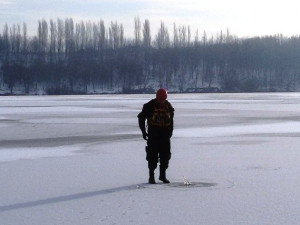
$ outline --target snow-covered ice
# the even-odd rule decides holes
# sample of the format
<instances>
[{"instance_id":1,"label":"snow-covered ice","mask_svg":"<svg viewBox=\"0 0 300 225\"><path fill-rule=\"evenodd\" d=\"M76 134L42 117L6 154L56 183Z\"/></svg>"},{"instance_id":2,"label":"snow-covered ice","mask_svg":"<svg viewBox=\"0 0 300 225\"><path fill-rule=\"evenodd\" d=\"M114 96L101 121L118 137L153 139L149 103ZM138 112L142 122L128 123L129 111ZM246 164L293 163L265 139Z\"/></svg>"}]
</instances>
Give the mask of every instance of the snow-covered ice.
<instances>
[{"instance_id":1,"label":"snow-covered ice","mask_svg":"<svg viewBox=\"0 0 300 225\"><path fill-rule=\"evenodd\" d=\"M155 96L151 95L45 96L0 97L0 225L91 225L95 224L146 225L160 224L181 225L297 225L300 220L300 163L300 93L259 93L252 94L169 94L168 98L175 108L175 128L172 140L172 157L167 175L172 183L147 185L148 173L145 157L145 143L139 130L136 117L143 104ZM184 185L183 176L192 184Z\"/></svg>"}]
</instances>

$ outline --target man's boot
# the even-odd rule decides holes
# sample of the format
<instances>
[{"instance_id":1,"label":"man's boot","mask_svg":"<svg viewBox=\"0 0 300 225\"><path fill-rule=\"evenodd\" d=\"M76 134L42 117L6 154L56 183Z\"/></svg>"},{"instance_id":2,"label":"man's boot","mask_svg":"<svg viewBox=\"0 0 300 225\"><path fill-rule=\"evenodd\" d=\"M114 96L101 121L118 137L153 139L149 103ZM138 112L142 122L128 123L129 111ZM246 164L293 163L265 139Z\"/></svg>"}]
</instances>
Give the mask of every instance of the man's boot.
<instances>
[{"instance_id":1,"label":"man's boot","mask_svg":"<svg viewBox=\"0 0 300 225\"><path fill-rule=\"evenodd\" d=\"M149 170L149 179L148 183L151 184L155 184L156 183L155 180L154 174L154 170Z\"/></svg>"},{"instance_id":2,"label":"man's boot","mask_svg":"<svg viewBox=\"0 0 300 225\"><path fill-rule=\"evenodd\" d=\"M170 183L170 182L166 177L166 169L160 166L160 173L159 180L160 180L164 183Z\"/></svg>"}]
</instances>

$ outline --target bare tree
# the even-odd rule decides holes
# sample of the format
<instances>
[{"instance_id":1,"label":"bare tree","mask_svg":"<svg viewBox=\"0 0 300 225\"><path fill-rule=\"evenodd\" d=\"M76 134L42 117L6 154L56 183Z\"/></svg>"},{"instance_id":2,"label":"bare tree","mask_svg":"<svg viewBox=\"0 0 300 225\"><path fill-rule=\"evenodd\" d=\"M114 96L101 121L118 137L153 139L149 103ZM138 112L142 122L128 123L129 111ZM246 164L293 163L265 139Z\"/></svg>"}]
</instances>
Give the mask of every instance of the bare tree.
<instances>
[{"instance_id":1,"label":"bare tree","mask_svg":"<svg viewBox=\"0 0 300 225\"><path fill-rule=\"evenodd\" d=\"M9 29L7 24L5 24L3 30L3 46L5 47L3 47L6 57L8 57L10 50L10 46L9 33Z\"/></svg>"},{"instance_id":2,"label":"bare tree","mask_svg":"<svg viewBox=\"0 0 300 225\"><path fill-rule=\"evenodd\" d=\"M180 47L185 47L186 45L187 40L186 27L184 26L180 26L179 29L179 43Z\"/></svg>"},{"instance_id":3,"label":"bare tree","mask_svg":"<svg viewBox=\"0 0 300 225\"><path fill-rule=\"evenodd\" d=\"M86 44L86 48L91 50L93 47L93 26L91 21L88 21L86 24L86 36L85 34L86 42L85 40Z\"/></svg>"},{"instance_id":4,"label":"bare tree","mask_svg":"<svg viewBox=\"0 0 300 225\"><path fill-rule=\"evenodd\" d=\"M163 48L170 47L170 42L169 33L167 28L164 23L165 22L161 22L161 24L160 28L156 37L156 46L159 48Z\"/></svg>"},{"instance_id":5,"label":"bare tree","mask_svg":"<svg viewBox=\"0 0 300 225\"><path fill-rule=\"evenodd\" d=\"M42 21L39 20L38 23L38 39L39 47L39 51L45 53L47 49L48 41L48 25L45 19L42 19Z\"/></svg>"},{"instance_id":6,"label":"bare tree","mask_svg":"<svg viewBox=\"0 0 300 225\"><path fill-rule=\"evenodd\" d=\"M151 38L150 23L148 19L146 19L143 26L143 46L148 48L151 47Z\"/></svg>"},{"instance_id":7,"label":"bare tree","mask_svg":"<svg viewBox=\"0 0 300 225\"><path fill-rule=\"evenodd\" d=\"M23 23L23 37L22 50L23 52L27 52L28 50L28 43L27 28L27 24L25 23Z\"/></svg>"},{"instance_id":8,"label":"bare tree","mask_svg":"<svg viewBox=\"0 0 300 225\"><path fill-rule=\"evenodd\" d=\"M109 29L109 34L110 46L114 49L116 49L122 47L124 40L124 36L123 38L124 32L123 26L118 24L116 20L115 24L114 22L111 22L111 27Z\"/></svg>"},{"instance_id":9,"label":"bare tree","mask_svg":"<svg viewBox=\"0 0 300 225\"><path fill-rule=\"evenodd\" d=\"M199 33L198 28L195 33L194 44L194 46L198 46L199 44Z\"/></svg>"},{"instance_id":10,"label":"bare tree","mask_svg":"<svg viewBox=\"0 0 300 225\"><path fill-rule=\"evenodd\" d=\"M14 23L12 27L10 27L10 33L9 37L10 41L11 51L14 53L16 53L16 26Z\"/></svg>"},{"instance_id":11,"label":"bare tree","mask_svg":"<svg viewBox=\"0 0 300 225\"><path fill-rule=\"evenodd\" d=\"M81 40L80 35L80 24L76 23L75 27L74 42L76 51L79 51L80 49L80 38Z\"/></svg>"},{"instance_id":12,"label":"bare tree","mask_svg":"<svg viewBox=\"0 0 300 225\"><path fill-rule=\"evenodd\" d=\"M80 24L79 31L80 37L79 41L80 45L80 49L82 50L86 48L86 29L85 25L83 21L81 21Z\"/></svg>"},{"instance_id":13,"label":"bare tree","mask_svg":"<svg viewBox=\"0 0 300 225\"><path fill-rule=\"evenodd\" d=\"M72 19L70 18L69 20L68 17L65 21L65 51L67 54L75 51L74 34L74 24Z\"/></svg>"},{"instance_id":14,"label":"bare tree","mask_svg":"<svg viewBox=\"0 0 300 225\"><path fill-rule=\"evenodd\" d=\"M191 42L191 31L189 25L188 27L188 36L187 40L188 38L187 42L187 46L190 46Z\"/></svg>"},{"instance_id":15,"label":"bare tree","mask_svg":"<svg viewBox=\"0 0 300 225\"><path fill-rule=\"evenodd\" d=\"M207 36L206 31L203 32L202 41L203 45L206 46L207 44Z\"/></svg>"},{"instance_id":16,"label":"bare tree","mask_svg":"<svg viewBox=\"0 0 300 225\"><path fill-rule=\"evenodd\" d=\"M99 26L95 23L93 23L93 49L98 51L100 49L99 46Z\"/></svg>"},{"instance_id":17,"label":"bare tree","mask_svg":"<svg viewBox=\"0 0 300 225\"><path fill-rule=\"evenodd\" d=\"M57 21L57 49L59 53L63 52L64 50L64 34L65 30L64 27L64 23L62 19L58 18Z\"/></svg>"},{"instance_id":18,"label":"bare tree","mask_svg":"<svg viewBox=\"0 0 300 225\"><path fill-rule=\"evenodd\" d=\"M18 23L16 30L16 50L17 54L19 54L21 50L22 39L21 34L21 29L19 24Z\"/></svg>"},{"instance_id":19,"label":"bare tree","mask_svg":"<svg viewBox=\"0 0 300 225\"><path fill-rule=\"evenodd\" d=\"M42 32L43 36L43 49L46 53L48 45L48 26L47 21L43 19L42 23L42 27L43 33Z\"/></svg>"},{"instance_id":20,"label":"bare tree","mask_svg":"<svg viewBox=\"0 0 300 225\"><path fill-rule=\"evenodd\" d=\"M173 29L173 46L176 47L174 48L179 47L179 43L178 30L175 23L174 22Z\"/></svg>"},{"instance_id":21,"label":"bare tree","mask_svg":"<svg viewBox=\"0 0 300 225\"><path fill-rule=\"evenodd\" d=\"M51 19L50 22L50 54L52 58L52 55L56 52L57 40L57 27L55 22Z\"/></svg>"},{"instance_id":22,"label":"bare tree","mask_svg":"<svg viewBox=\"0 0 300 225\"><path fill-rule=\"evenodd\" d=\"M134 28L135 44L135 45L139 46L141 43L141 23L139 17L135 17L134 20L134 26L135 24Z\"/></svg>"},{"instance_id":23,"label":"bare tree","mask_svg":"<svg viewBox=\"0 0 300 225\"><path fill-rule=\"evenodd\" d=\"M100 20L99 27L100 25L99 36L99 43L100 49L103 49L105 46L106 36L106 32L104 22L103 20Z\"/></svg>"},{"instance_id":24,"label":"bare tree","mask_svg":"<svg viewBox=\"0 0 300 225\"><path fill-rule=\"evenodd\" d=\"M124 28L122 24L120 26L120 46L121 48L124 47L125 42L124 35Z\"/></svg>"}]
</instances>

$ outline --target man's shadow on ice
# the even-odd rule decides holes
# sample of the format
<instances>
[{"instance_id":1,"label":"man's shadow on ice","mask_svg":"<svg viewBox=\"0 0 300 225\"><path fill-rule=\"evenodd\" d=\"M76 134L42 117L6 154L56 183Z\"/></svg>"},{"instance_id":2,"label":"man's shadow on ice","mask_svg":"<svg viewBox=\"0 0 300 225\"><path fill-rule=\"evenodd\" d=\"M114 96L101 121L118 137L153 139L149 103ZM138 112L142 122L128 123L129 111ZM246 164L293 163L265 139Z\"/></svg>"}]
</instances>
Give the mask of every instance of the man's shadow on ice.
<instances>
[{"instance_id":1,"label":"man's shadow on ice","mask_svg":"<svg viewBox=\"0 0 300 225\"><path fill-rule=\"evenodd\" d=\"M35 207L43 205L53 204L63 202L92 197L95 196L103 195L117 192L133 190L138 190L146 188L158 189L171 188L187 188L185 189L194 188L204 188L217 186L217 183L205 182L192 182L192 185L187 186L181 182L173 182L169 184L158 183L155 185L146 183L136 184L125 186L95 191L80 193L67 195L56 197L39 200L13 204L0 206L0 213L2 212L21 209L26 208Z\"/></svg>"},{"instance_id":2,"label":"man's shadow on ice","mask_svg":"<svg viewBox=\"0 0 300 225\"><path fill-rule=\"evenodd\" d=\"M20 209L34 207L44 205L75 200L79 199L92 197L95 196L108 194L122 191L138 189L143 188L144 184L134 184L136 185L131 185L114 188L107 189L96 191L88 192L73 194L62 196L50 198L39 200L20 203L13 204L9 205L0 206L0 212L2 212Z\"/></svg>"}]
</instances>

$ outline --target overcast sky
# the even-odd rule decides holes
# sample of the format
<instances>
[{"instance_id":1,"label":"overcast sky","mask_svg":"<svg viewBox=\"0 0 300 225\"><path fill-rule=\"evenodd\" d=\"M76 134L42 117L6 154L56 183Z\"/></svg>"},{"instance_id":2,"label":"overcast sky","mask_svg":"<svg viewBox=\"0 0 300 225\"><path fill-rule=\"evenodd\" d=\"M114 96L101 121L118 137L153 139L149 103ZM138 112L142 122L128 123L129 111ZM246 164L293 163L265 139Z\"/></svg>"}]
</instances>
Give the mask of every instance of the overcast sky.
<instances>
[{"instance_id":1,"label":"overcast sky","mask_svg":"<svg viewBox=\"0 0 300 225\"><path fill-rule=\"evenodd\" d=\"M89 20L94 21L104 20L106 27L108 27L111 21L116 21L124 26L126 38L133 36L134 22L134 17L138 16L142 23L145 19L149 19L151 27L152 34L156 34L161 20L168 26L171 34L173 23L177 25L189 25L193 35L197 29L201 34L204 30L209 34L215 34L221 30L226 31L227 27L232 34L242 37L246 37L270 35L281 33L287 36L300 34L300 17L298 0L287 0L283 1L271 0L0 0L0 31L2 32L4 24L12 25L26 22L31 34L36 34L38 20L43 19L47 20L61 18L73 18L75 22L82 20L87 21Z\"/></svg>"}]
</instances>

